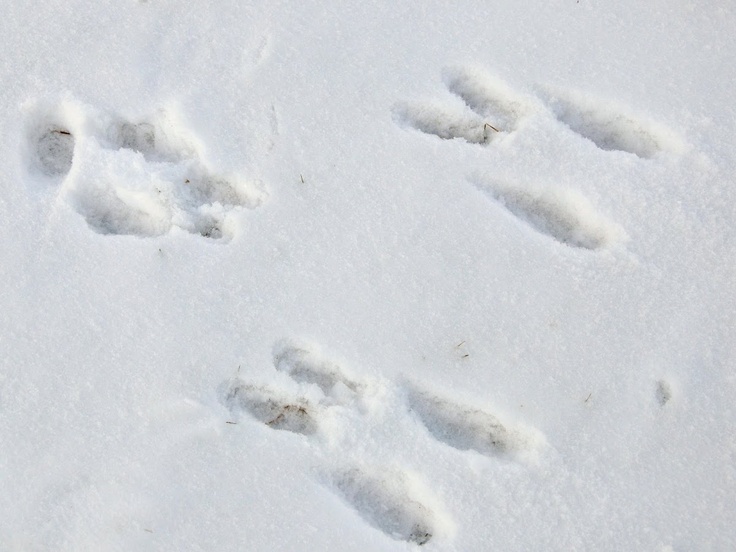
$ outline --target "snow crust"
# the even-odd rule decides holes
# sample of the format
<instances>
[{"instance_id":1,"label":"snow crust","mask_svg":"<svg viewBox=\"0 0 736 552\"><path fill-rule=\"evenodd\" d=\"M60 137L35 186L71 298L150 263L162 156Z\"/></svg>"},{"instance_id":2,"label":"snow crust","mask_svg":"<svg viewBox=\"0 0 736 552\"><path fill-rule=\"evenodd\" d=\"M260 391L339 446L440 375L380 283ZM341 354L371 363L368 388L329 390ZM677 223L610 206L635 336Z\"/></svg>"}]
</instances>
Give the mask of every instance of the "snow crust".
<instances>
[{"instance_id":1,"label":"snow crust","mask_svg":"<svg viewBox=\"0 0 736 552\"><path fill-rule=\"evenodd\" d=\"M735 12L722 2L481 2L358 2L51 0L3 4L0 109L0 543L1 551L290 550L736 550L736 209Z\"/></svg>"}]
</instances>

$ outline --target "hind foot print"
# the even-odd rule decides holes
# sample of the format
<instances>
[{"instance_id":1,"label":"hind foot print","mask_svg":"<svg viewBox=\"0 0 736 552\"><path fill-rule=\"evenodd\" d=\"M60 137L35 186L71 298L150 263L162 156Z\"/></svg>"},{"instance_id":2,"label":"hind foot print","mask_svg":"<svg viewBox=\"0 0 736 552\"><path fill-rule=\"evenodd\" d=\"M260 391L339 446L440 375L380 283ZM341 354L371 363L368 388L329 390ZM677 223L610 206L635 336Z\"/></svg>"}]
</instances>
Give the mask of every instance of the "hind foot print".
<instances>
[{"instance_id":1,"label":"hind foot print","mask_svg":"<svg viewBox=\"0 0 736 552\"><path fill-rule=\"evenodd\" d=\"M459 450L473 450L489 456L512 455L531 452L536 449L543 440L537 431L528 428L522 429L509 426L492 414L477 408L452 402L423 391L413 389L409 390L409 403L412 410L431 435L437 440Z\"/></svg>"},{"instance_id":2,"label":"hind foot print","mask_svg":"<svg viewBox=\"0 0 736 552\"><path fill-rule=\"evenodd\" d=\"M649 159L662 152L681 153L684 149L683 140L676 132L659 123L639 117L628 112L625 108L606 101L593 99L576 92L546 89L543 93L550 108L558 120L580 136L591 141L600 149L606 151L618 151L630 153L644 159Z\"/></svg>"},{"instance_id":3,"label":"hind foot print","mask_svg":"<svg viewBox=\"0 0 736 552\"><path fill-rule=\"evenodd\" d=\"M549 187L532 187L526 188L490 181L478 182L476 186L506 209L512 215L536 231L552 238L560 243L574 247L591 250L603 249L624 241L627 235L621 227L599 214L586 198L578 193L568 189Z\"/></svg>"},{"instance_id":4,"label":"hind foot print","mask_svg":"<svg viewBox=\"0 0 736 552\"><path fill-rule=\"evenodd\" d=\"M439 530L439 516L416 495L427 493L422 489L417 489L418 483L411 480L404 472L392 469L370 470L354 468L332 474L332 486L367 523L394 539L422 545L428 543Z\"/></svg>"},{"instance_id":5,"label":"hind foot print","mask_svg":"<svg viewBox=\"0 0 736 552\"><path fill-rule=\"evenodd\" d=\"M282 394L267 387L259 387L240 381L233 381L228 384L222 395L222 402L235 414L244 411L253 418L273 429L284 430L305 435L314 434L319 427L315 417L315 410L307 401L299 399L289 399Z\"/></svg>"}]
</instances>

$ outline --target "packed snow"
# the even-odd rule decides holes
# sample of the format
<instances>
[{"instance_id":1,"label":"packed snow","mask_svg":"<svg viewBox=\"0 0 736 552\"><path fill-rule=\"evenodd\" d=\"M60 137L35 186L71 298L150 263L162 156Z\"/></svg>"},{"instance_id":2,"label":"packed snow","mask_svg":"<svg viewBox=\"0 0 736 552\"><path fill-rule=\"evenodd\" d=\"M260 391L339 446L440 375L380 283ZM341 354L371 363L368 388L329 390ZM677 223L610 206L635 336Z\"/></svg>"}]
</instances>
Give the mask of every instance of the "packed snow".
<instances>
[{"instance_id":1,"label":"packed snow","mask_svg":"<svg viewBox=\"0 0 736 552\"><path fill-rule=\"evenodd\" d=\"M0 252L0 551L357 551L736 550L736 63L736 12L725 2L479 1L302 1L48 0L5 3L1 20Z\"/></svg>"}]
</instances>

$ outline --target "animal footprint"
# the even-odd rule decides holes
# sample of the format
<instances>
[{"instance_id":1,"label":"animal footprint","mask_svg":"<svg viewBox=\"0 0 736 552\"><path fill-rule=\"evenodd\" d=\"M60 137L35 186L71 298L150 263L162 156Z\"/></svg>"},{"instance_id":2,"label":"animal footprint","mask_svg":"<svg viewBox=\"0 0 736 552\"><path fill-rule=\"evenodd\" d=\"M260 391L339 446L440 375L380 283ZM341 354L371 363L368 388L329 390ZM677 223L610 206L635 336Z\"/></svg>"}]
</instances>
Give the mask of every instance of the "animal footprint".
<instances>
[{"instance_id":1,"label":"animal footprint","mask_svg":"<svg viewBox=\"0 0 736 552\"><path fill-rule=\"evenodd\" d=\"M226 385L222 393L223 402L229 407L232 412L244 411L257 420L274 429L289 431L305 435L311 435L317 431L318 426L315 416L315 410L307 401L300 399L290 399L283 394L267 387L259 387L237 380L235 380Z\"/></svg>"},{"instance_id":2,"label":"animal footprint","mask_svg":"<svg viewBox=\"0 0 736 552\"><path fill-rule=\"evenodd\" d=\"M30 168L48 176L62 179L60 193L97 233L111 235L160 236L175 227L207 238L227 240L232 233L229 227L230 214L259 205L264 194L255 183L238 178L210 173L198 155L195 144L167 113L161 112L147 121L131 122L105 114L67 100L56 106L39 106L29 116L28 148L31 152Z\"/></svg>"},{"instance_id":3,"label":"animal footprint","mask_svg":"<svg viewBox=\"0 0 736 552\"><path fill-rule=\"evenodd\" d=\"M392 538L422 545L430 541L436 532L437 515L419 499L416 490L417 483L409 480L408 475L401 471L383 469L372 471L353 468L333 474L332 483L337 492L355 509L366 522L380 530Z\"/></svg>"},{"instance_id":4,"label":"animal footprint","mask_svg":"<svg viewBox=\"0 0 736 552\"><path fill-rule=\"evenodd\" d=\"M397 122L446 140L460 138L470 143L483 144L518 129L522 120L536 111L543 111L542 105L536 98L519 96L503 82L478 69L466 67L446 71L444 77L447 89L462 101L444 102L436 100L398 104L394 109L394 117ZM661 124L638 117L615 105L586 97L578 93L562 91L548 87L539 87L540 95L557 120L582 137L591 141L601 150L629 152L643 158L651 158L663 151L678 153L684 149L683 141L675 132Z\"/></svg>"},{"instance_id":5,"label":"animal footprint","mask_svg":"<svg viewBox=\"0 0 736 552\"><path fill-rule=\"evenodd\" d=\"M325 460L339 458L341 466L346 459L353 465L346 469L330 467L325 472L330 474L323 483L339 496L369 524L393 539L422 546L433 539L445 538L453 532L454 523L441 504L419 479L399 467L371 465L366 451L361 450L359 460L350 462L351 442L356 435L369 435L375 424L392 424L391 428L377 427L381 432L410 430L414 444L416 423L403 423L394 416L384 416L387 411L399 414L410 410L434 439L461 451L475 450L484 455L524 461L533 458L544 443L544 438L536 429L510 424L482 409L460 404L412 387L382 394L390 384L380 380L363 381L346 373L339 364L321 355L317 347L293 340L281 340L273 346L273 364L282 380L284 374L300 385L301 392L297 395L268 386L260 386L237 379L227 381L220 387L220 399L235 416L241 413L274 429L310 436L319 431L332 438L319 440L316 444L325 447ZM376 404L386 400L400 400L407 396L409 406L402 404L389 408L371 408L355 410L366 403ZM359 425L350 431L329 433L336 428L335 421ZM416 450L397 452L397 458L418 454ZM431 447L434 441L424 438Z\"/></svg>"},{"instance_id":6,"label":"animal footprint","mask_svg":"<svg viewBox=\"0 0 736 552\"><path fill-rule=\"evenodd\" d=\"M294 380L301 383L316 384L325 395L338 399L353 396L364 389L364 385L349 378L343 374L340 367L335 363L320 356L306 346L302 346L290 341L282 341L275 346L273 359L276 369L287 374Z\"/></svg>"},{"instance_id":7,"label":"animal footprint","mask_svg":"<svg viewBox=\"0 0 736 552\"><path fill-rule=\"evenodd\" d=\"M604 248L625 239L625 232L617 225L598 213L584 197L573 191L559 188L523 188L491 181L475 183L479 189L487 194L505 208L513 215L539 232L551 237L561 243L575 247L593 250Z\"/></svg>"},{"instance_id":8,"label":"animal footprint","mask_svg":"<svg viewBox=\"0 0 736 552\"><path fill-rule=\"evenodd\" d=\"M528 101L518 96L504 83L479 70L475 70L468 68L457 68L445 71L445 80L448 90L461 98L470 109L486 120L488 125L497 132L512 132L517 129L521 119L532 111L532 106Z\"/></svg>"},{"instance_id":9,"label":"animal footprint","mask_svg":"<svg viewBox=\"0 0 736 552\"><path fill-rule=\"evenodd\" d=\"M559 121L581 136L593 142L598 148L608 151L621 151L631 153L642 158L651 158L663 151L678 153L684 148L681 138L673 131L660 124L640 118L632 114L627 113L619 107L603 101L591 99L578 93L558 91L546 89L543 93L549 106Z\"/></svg>"},{"instance_id":10,"label":"animal footprint","mask_svg":"<svg viewBox=\"0 0 736 552\"><path fill-rule=\"evenodd\" d=\"M306 435L314 434L318 430L317 413L319 408L346 403L364 389L364 385L350 379L343 374L338 365L322 357L305 345L299 345L287 339L275 344L273 360L276 369L287 374L296 383L313 384L320 388L325 395L318 408L302 397L289 397L287 393L267 387L257 386L238 379L225 382L220 393L222 401L231 411L240 410L248 412L253 418L275 429L282 429Z\"/></svg>"},{"instance_id":11,"label":"animal footprint","mask_svg":"<svg viewBox=\"0 0 736 552\"><path fill-rule=\"evenodd\" d=\"M482 144L490 142L494 137L510 133L517 129L520 122L533 108L530 102L517 96L506 84L480 71L466 68L460 68L446 71L444 76L445 83L448 90L462 100L462 105L443 103L438 101L418 102L397 105L394 110L395 119L400 123L406 124L422 132L435 135L443 139L461 138L471 143Z\"/></svg>"},{"instance_id":12,"label":"animal footprint","mask_svg":"<svg viewBox=\"0 0 736 552\"><path fill-rule=\"evenodd\" d=\"M656 389L655 393L658 404L663 407L672 399L673 395L673 387L668 381L664 380L659 380L656 385Z\"/></svg>"},{"instance_id":13,"label":"animal footprint","mask_svg":"<svg viewBox=\"0 0 736 552\"><path fill-rule=\"evenodd\" d=\"M72 165L75 140L73 136L68 130L58 127L52 126L47 129L37 138L36 147L36 152L38 164L43 173L50 176L54 176L65 175L70 170Z\"/></svg>"},{"instance_id":14,"label":"animal footprint","mask_svg":"<svg viewBox=\"0 0 736 552\"><path fill-rule=\"evenodd\" d=\"M543 439L532 430L515 428L501 422L499 418L480 409L459 404L417 389L409 389L409 403L412 410L434 438L454 448L461 450L475 450L483 454L493 456L528 452L536 448Z\"/></svg>"}]
</instances>

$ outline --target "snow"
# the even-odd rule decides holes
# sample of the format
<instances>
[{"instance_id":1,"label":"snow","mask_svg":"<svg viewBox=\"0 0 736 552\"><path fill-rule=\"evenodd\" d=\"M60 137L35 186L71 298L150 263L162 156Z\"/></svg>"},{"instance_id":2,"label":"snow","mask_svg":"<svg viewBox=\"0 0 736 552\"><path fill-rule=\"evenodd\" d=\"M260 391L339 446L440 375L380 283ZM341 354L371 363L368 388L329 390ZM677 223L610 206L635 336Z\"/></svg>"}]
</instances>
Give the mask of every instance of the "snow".
<instances>
[{"instance_id":1,"label":"snow","mask_svg":"<svg viewBox=\"0 0 736 552\"><path fill-rule=\"evenodd\" d=\"M736 377L736 233L734 69L736 14L720 2L458 2L222 2L50 1L5 4L0 26L0 118L0 278L0 550L588 550L736 550Z\"/></svg>"}]
</instances>

